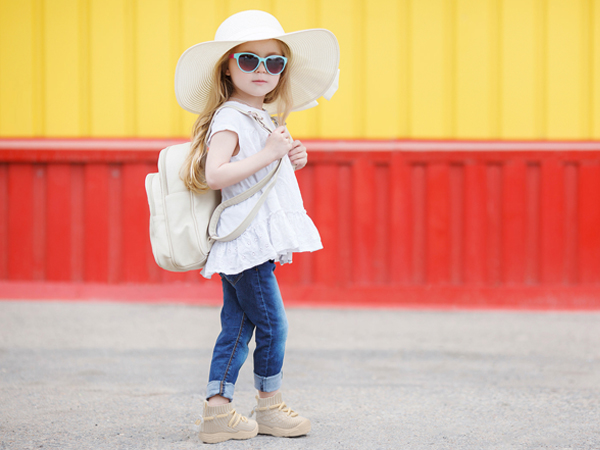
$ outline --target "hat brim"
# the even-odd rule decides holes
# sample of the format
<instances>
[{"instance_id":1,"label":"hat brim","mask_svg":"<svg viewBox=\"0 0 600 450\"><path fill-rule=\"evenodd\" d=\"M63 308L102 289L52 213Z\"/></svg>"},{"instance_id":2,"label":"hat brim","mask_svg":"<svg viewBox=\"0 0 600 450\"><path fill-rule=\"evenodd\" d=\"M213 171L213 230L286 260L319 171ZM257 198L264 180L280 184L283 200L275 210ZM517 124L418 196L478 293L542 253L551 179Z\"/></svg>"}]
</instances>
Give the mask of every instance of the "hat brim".
<instances>
[{"instance_id":1,"label":"hat brim","mask_svg":"<svg viewBox=\"0 0 600 450\"><path fill-rule=\"evenodd\" d=\"M336 80L339 63L339 46L335 35L326 29L310 29L273 36L259 36L255 39L246 39L238 41L211 41L197 44L187 49L180 57L175 71L175 93L178 102L183 109L198 115L203 111L213 84L214 66L227 51L242 43L254 40L273 39L281 40L289 46L292 54L291 62L286 68L290 76L293 110L304 109L326 93ZM272 114L276 113L278 104L274 102L263 106Z\"/></svg>"}]
</instances>

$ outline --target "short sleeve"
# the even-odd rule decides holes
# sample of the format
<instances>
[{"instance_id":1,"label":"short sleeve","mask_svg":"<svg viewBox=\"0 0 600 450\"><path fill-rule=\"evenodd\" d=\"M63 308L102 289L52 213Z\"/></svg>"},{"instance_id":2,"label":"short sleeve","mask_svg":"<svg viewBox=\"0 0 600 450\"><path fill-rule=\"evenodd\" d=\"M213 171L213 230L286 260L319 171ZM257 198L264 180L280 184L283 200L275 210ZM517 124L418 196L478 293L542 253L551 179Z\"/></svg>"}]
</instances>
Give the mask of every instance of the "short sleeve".
<instances>
[{"instance_id":1,"label":"short sleeve","mask_svg":"<svg viewBox=\"0 0 600 450\"><path fill-rule=\"evenodd\" d=\"M207 141L208 146L210 146L210 141L215 133L226 130L234 132L239 136L242 135L244 116L233 108L224 108L217 112L213 119L209 135Z\"/></svg>"}]
</instances>

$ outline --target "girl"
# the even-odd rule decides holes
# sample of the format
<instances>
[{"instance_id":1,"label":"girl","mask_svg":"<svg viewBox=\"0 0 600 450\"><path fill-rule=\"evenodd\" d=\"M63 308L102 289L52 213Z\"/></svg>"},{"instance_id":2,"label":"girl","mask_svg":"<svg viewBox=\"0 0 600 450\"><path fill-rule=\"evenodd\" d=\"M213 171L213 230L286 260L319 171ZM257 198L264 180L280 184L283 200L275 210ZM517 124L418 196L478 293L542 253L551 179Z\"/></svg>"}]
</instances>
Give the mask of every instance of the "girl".
<instances>
[{"instance_id":1,"label":"girl","mask_svg":"<svg viewBox=\"0 0 600 450\"><path fill-rule=\"evenodd\" d=\"M298 436L310 432L310 422L287 407L280 392L288 323L274 272L275 262L291 264L293 252L315 251L322 247L318 231L304 209L294 170L302 169L307 164L307 151L301 142L292 140L284 124L289 112L313 106L317 98L331 95L337 87L339 49L335 36L327 30L307 30L286 34L275 17L261 11L245 11L229 17L219 26L214 41L194 45L181 56L176 69L176 93L178 101L184 109L199 114L193 129L191 151L182 170L183 178L189 189L200 192L210 189L221 189L223 202L247 190L266 176L282 160L276 183L247 229L234 241L214 243L202 273L207 279L216 272L221 276L223 289L222 328L213 351L200 437L205 442L219 442L231 439L248 439L259 433L277 436ZM257 390L256 421L241 415L234 410L231 403L239 371L249 352L248 345L254 333L256 345L254 353L254 383ZM217 234L222 236L232 231L248 214L260 196L259 192L246 200L225 210L218 221Z\"/></svg>"}]
</instances>

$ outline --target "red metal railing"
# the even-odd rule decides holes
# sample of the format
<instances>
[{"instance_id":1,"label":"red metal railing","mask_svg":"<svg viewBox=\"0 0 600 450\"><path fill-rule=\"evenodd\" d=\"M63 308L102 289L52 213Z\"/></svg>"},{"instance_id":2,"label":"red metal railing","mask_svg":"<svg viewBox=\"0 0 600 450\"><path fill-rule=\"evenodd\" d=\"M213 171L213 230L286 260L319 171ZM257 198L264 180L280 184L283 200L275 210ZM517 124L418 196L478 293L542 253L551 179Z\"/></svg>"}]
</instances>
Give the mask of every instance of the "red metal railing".
<instances>
[{"instance_id":1,"label":"red metal railing","mask_svg":"<svg viewBox=\"0 0 600 450\"><path fill-rule=\"evenodd\" d=\"M307 210L320 230L325 249L314 254L296 254L294 264L277 269L284 297L291 303L338 305L435 305L475 307L600 308L600 142L547 142L315 141L307 142L310 165L297 174ZM207 283L198 273L174 274L159 269L153 261L148 236L148 210L144 185L145 174L156 170L157 151L176 140L46 140L0 139L0 298L124 298L143 301L219 302L219 282L215 278Z\"/></svg>"}]
</instances>

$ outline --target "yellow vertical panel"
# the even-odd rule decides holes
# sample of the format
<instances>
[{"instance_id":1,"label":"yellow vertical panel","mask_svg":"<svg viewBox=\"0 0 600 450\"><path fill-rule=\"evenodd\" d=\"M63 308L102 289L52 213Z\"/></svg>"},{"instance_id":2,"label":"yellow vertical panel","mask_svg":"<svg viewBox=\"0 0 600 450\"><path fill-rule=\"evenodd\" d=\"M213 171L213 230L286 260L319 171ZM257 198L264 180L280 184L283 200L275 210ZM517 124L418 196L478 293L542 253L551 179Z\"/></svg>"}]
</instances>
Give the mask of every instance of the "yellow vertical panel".
<instances>
[{"instance_id":1,"label":"yellow vertical panel","mask_svg":"<svg viewBox=\"0 0 600 450\"><path fill-rule=\"evenodd\" d=\"M581 108L582 122L580 129L581 138L586 139L590 139L593 134L593 111L594 107L592 102L593 98L593 61L592 57L593 47L593 6L591 0L582 0L580 13L581 27L581 45L582 55L580 68L581 72L580 94L582 101L582 110Z\"/></svg>"},{"instance_id":2,"label":"yellow vertical panel","mask_svg":"<svg viewBox=\"0 0 600 450\"><path fill-rule=\"evenodd\" d=\"M445 135L452 138L456 137L456 75L457 71L456 66L456 51L457 31L456 18L457 0L447 0L444 4L444 25L443 30L444 36L443 40L444 44L443 60L444 64L443 90L444 96L443 101L444 121Z\"/></svg>"},{"instance_id":3,"label":"yellow vertical panel","mask_svg":"<svg viewBox=\"0 0 600 450\"><path fill-rule=\"evenodd\" d=\"M138 1L136 11L136 101L137 129L140 136L159 137L170 136L172 131L172 115L176 114L173 103L173 83L174 69L171 56L171 41L172 37L170 16L172 12L169 0L154 0L150 2Z\"/></svg>"},{"instance_id":4,"label":"yellow vertical panel","mask_svg":"<svg viewBox=\"0 0 600 450\"><path fill-rule=\"evenodd\" d=\"M502 8L501 77L501 132L501 138L532 139L536 137L535 115L536 111L536 46L535 23L536 17L535 0L503 0Z\"/></svg>"},{"instance_id":5,"label":"yellow vertical panel","mask_svg":"<svg viewBox=\"0 0 600 450\"><path fill-rule=\"evenodd\" d=\"M78 0L79 12L78 23L79 27L78 38L78 60L79 86L78 99L80 115L79 120L79 124L80 136L91 136L91 75L90 35L91 33L90 6L90 0Z\"/></svg>"},{"instance_id":6,"label":"yellow vertical panel","mask_svg":"<svg viewBox=\"0 0 600 450\"><path fill-rule=\"evenodd\" d=\"M194 0L183 0L181 12L181 24L183 28L183 40L180 54L176 56L178 58L183 51L195 44L213 40L217 29L222 20L219 16L220 9L216 3L222 3L218 0L208 0L201 2Z\"/></svg>"},{"instance_id":7,"label":"yellow vertical panel","mask_svg":"<svg viewBox=\"0 0 600 450\"><path fill-rule=\"evenodd\" d=\"M127 136L125 104L126 100L125 81L126 72L125 67L124 9L120 0L91 0L90 17L90 104L91 132L93 136Z\"/></svg>"},{"instance_id":8,"label":"yellow vertical panel","mask_svg":"<svg viewBox=\"0 0 600 450\"><path fill-rule=\"evenodd\" d=\"M285 0L274 0L273 9L272 13L279 21L286 32L291 32L320 27L318 22L317 11L317 5L316 0L299 0L292 3Z\"/></svg>"},{"instance_id":9,"label":"yellow vertical panel","mask_svg":"<svg viewBox=\"0 0 600 450\"><path fill-rule=\"evenodd\" d=\"M290 2L287 0L277 0L274 2L273 13L282 25L286 32L290 32L319 27L317 21L315 0L301 0ZM303 139L317 137L318 121L319 120L321 107L292 113L287 121L290 132L296 139ZM338 93L331 100L335 102L338 98ZM323 99L322 103L327 101Z\"/></svg>"},{"instance_id":10,"label":"yellow vertical panel","mask_svg":"<svg viewBox=\"0 0 600 450\"><path fill-rule=\"evenodd\" d=\"M45 54L44 58L45 90L45 107L44 111L46 128L46 136L80 136L80 121L81 113L79 108L80 104L79 77L79 25L78 0L54 0L45 8L44 25L44 32Z\"/></svg>"},{"instance_id":11,"label":"yellow vertical panel","mask_svg":"<svg viewBox=\"0 0 600 450\"><path fill-rule=\"evenodd\" d=\"M401 66L404 62L399 59L400 53L399 3L395 0L384 0L386 1L367 2L365 9L365 52L366 58L363 63L365 67L364 99L365 105L363 120L365 124L365 138L391 138L398 137L398 125L400 121L400 92Z\"/></svg>"},{"instance_id":12,"label":"yellow vertical panel","mask_svg":"<svg viewBox=\"0 0 600 450\"><path fill-rule=\"evenodd\" d=\"M124 28L123 32L124 72L124 82L125 98L124 96L125 131L128 136L139 136L138 101L138 53L137 0L131 0L123 2L123 18Z\"/></svg>"},{"instance_id":13,"label":"yellow vertical panel","mask_svg":"<svg viewBox=\"0 0 600 450\"><path fill-rule=\"evenodd\" d=\"M548 98L547 94L548 76L548 61L547 54L548 26L547 13L548 9L547 0L534 0L535 17L534 19L535 23L534 27L535 39L535 112L534 118L536 138L547 138L547 106Z\"/></svg>"},{"instance_id":14,"label":"yellow vertical panel","mask_svg":"<svg viewBox=\"0 0 600 450\"><path fill-rule=\"evenodd\" d=\"M581 138L582 111L583 111L580 85L581 81L582 53L581 27L582 27L581 0L548 0L548 20L547 65L548 69L547 82L547 110L548 138L558 139Z\"/></svg>"},{"instance_id":15,"label":"yellow vertical panel","mask_svg":"<svg viewBox=\"0 0 600 450\"><path fill-rule=\"evenodd\" d=\"M46 92L45 83L45 61L44 22L45 6L43 0L33 0L32 5L32 29L33 33L32 46L32 55L33 63L32 67L33 73L32 81L33 89L33 132L34 136L45 136L45 96Z\"/></svg>"},{"instance_id":16,"label":"yellow vertical panel","mask_svg":"<svg viewBox=\"0 0 600 450\"><path fill-rule=\"evenodd\" d=\"M489 53L490 55L489 60L490 66L489 70L490 80L489 84L490 104L490 134L486 137L496 139L501 138L501 70L502 62L501 58L502 52L501 35L502 37L501 22L501 10L503 0L489 0L490 17L489 28L490 28L489 39L490 44Z\"/></svg>"},{"instance_id":17,"label":"yellow vertical panel","mask_svg":"<svg viewBox=\"0 0 600 450\"><path fill-rule=\"evenodd\" d=\"M458 0L457 4L456 79L456 134L462 138L489 138L494 137L496 110L495 98L497 91L493 83L494 78L494 72L497 68L495 46L496 29L494 21L498 19L494 8L496 0Z\"/></svg>"},{"instance_id":18,"label":"yellow vertical panel","mask_svg":"<svg viewBox=\"0 0 600 450\"><path fill-rule=\"evenodd\" d=\"M411 112L410 89L411 91L410 80L411 67L410 52L411 33L410 22L410 4L411 0L399 0L399 9L398 26L400 31L398 37L399 40L397 56L400 64L399 77L397 81L399 98L397 100L399 107L398 112L397 137L407 137L410 133L410 120Z\"/></svg>"},{"instance_id":19,"label":"yellow vertical panel","mask_svg":"<svg viewBox=\"0 0 600 450\"><path fill-rule=\"evenodd\" d=\"M194 45L199 43L213 40L216 31L220 23L219 8L217 4L222 2L215 0L208 0L201 2L194 0L183 0L180 13L180 25L182 29L182 39L181 46L174 56L174 62L172 67L174 75L177 60L186 49ZM177 135L186 137L190 136L192 126L198 115L187 112L177 105L176 112L179 121L179 125L176 131ZM171 92L175 99L174 89L172 86Z\"/></svg>"},{"instance_id":20,"label":"yellow vertical panel","mask_svg":"<svg viewBox=\"0 0 600 450\"><path fill-rule=\"evenodd\" d=\"M448 67L447 56L448 46L447 37L447 1L441 0L411 0L411 45L410 49L411 55L411 108L410 133L411 137L428 138L438 138L449 137L448 108L448 96L447 79L454 75L447 72Z\"/></svg>"},{"instance_id":21,"label":"yellow vertical panel","mask_svg":"<svg viewBox=\"0 0 600 450\"><path fill-rule=\"evenodd\" d=\"M176 63L180 54L180 50L183 46L184 32L182 25L181 27L183 8L183 0L170 0L170 12L169 16L170 24L169 28L170 32L170 40L169 67L174 75ZM172 88L170 91L170 136L181 134L182 129L180 127L182 111L177 102ZM172 79L171 77L171 85L173 85Z\"/></svg>"},{"instance_id":22,"label":"yellow vertical panel","mask_svg":"<svg viewBox=\"0 0 600 450\"><path fill-rule=\"evenodd\" d=\"M325 138L358 138L364 136L364 87L365 58L364 41L363 0L346 1L340 0L321 1L320 8L321 26L332 31L338 38L341 52L339 90L331 102L323 101L319 107L321 118L319 124L318 137Z\"/></svg>"},{"instance_id":23,"label":"yellow vertical panel","mask_svg":"<svg viewBox=\"0 0 600 450\"><path fill-rule=\"evenodd\" d=\"M227 17L233 14L241 11L250 10L260 10L272 13L271 2L270 0L228 0L226 10Z\"/></svg>"},{"instance_id":24,"label":"yellow vertical panel","mask_svg":"<svg viewBox=\"0 0 600 450\"><path fill-rule=\"evenodd\" d=\"M1 1L0 6L0 136L33 136L33 66L32 51L33 43L32 16L33 12L31 2L25 1Z\"/></svg>"},{"instance_id":25,"label":"yellow vertical panel","mask_svg":"<svg viewBox=\"0 0 600 450\"><path fill-rule=\"evenodd\" d=\"M592 123L591 138L595 140L600 140L600 5L598 1L590 0L591 8L590 14L592 18L591 22L592 28L592 34L591 38L592 42L589 57L591 61L592 81L592 94L591 92L592 109L591 113L592 117Z\"/></svg>"}]
</instances>

